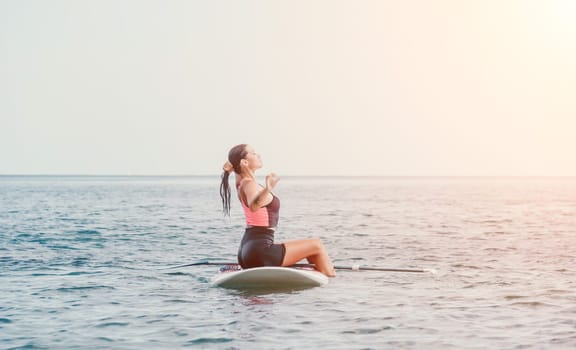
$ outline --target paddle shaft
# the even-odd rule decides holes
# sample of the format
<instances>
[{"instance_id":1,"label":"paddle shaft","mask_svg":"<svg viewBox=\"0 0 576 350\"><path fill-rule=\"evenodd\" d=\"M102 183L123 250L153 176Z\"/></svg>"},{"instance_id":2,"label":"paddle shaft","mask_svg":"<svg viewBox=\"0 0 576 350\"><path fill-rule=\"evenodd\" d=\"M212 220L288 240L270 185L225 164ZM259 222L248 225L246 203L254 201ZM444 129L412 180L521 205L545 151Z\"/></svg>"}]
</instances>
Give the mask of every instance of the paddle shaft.
<instances>
[{"instance_id":1,"label":"paddle shaft","mask_svg":"<svg viewBox=\"0 0 576 350\"><path fill-rule=\"evenodd\" d=\"M337 270L367 271L374 271L397 272L401 272L422 273L431 272L431 270L425 269L415 269L393 268L364 267L357 265L352 266L333 266ZM184 267L206 265L212 266L233 265L239 265L238 263L228 262L211 262L204 261L200 262L193 263L165 268L168 269L180 268ZM311 264L295 264L290 267L309 267L313 268L315 266Z\"/></svg>"},{"instance_id":2,"label":"paddle shaft","mask_svg":"<svg viewBox=\"0 0 576 350\"><path fill-rule=\"evenodd\" d=\"M364 267L357 265L351 266L334 266L334 269L339 270L365 271L374 271L397 272L404 272L421 273L430 272L429 270L423 269L415 269L393 268L388 268L368 267ZM294 267L314 267L314 265L308 264L295 264Z\"/></svg>"},{"instance_id":3,"label":"paddle shaft","mask_svg":"<svg viewBox=\"0 0 576 350\"><path fill-rule=\"evenodd\" d=\"M365 271L376 271L397 272L403 272L422 273L429 272L429 270L423 269L416 269L394 268L386 268L368 267L354 266L350 267L342 266L335 266L334 268L338 270L344 270Z\"/></svg>"}]
</instances>

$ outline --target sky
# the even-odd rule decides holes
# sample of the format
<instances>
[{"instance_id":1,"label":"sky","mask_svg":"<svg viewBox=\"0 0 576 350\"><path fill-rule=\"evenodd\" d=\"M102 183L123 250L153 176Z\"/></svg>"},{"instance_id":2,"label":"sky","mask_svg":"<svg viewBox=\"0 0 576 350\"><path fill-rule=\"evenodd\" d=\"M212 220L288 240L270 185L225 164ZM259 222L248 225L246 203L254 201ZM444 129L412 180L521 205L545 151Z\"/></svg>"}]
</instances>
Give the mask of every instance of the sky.
<instances>
[{"instance_id":1,"label":"sky","mask_svg":"<svg viewBox=\"0 0 576 350\"><path fill-rule=\"evenodd\" d=\"M265 171L284 175L477 176L576 176L576 2L571 0L512 0L302 1L76 0L0 0L0 174L218 175L231 147L240 143L250 143L262 157Z\"/></svg>"}]
</instances>

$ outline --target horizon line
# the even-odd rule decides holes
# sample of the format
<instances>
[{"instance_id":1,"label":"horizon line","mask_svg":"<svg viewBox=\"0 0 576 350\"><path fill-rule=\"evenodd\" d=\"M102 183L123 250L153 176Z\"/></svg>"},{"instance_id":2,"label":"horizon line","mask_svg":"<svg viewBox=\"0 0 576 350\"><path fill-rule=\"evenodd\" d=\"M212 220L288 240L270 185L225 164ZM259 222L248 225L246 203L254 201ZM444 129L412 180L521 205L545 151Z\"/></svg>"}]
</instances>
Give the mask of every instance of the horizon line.
<instances>
[{"instance_id":1,"label":"horizon line","mask_svg":"<svg viewBox=\"0 0 576 350\"><path fill-rule=\"evenodd\" d=\"M280 177L317 177L348 178L353 177L376 178L567 178L576 177L576 175L390 175L368 174L335 174L331 175L325 174L292 174L290 175L283 175ZM71 174L25 174L0 174L0 177L220 177L222 174ZM265 176L264 174L257 176Z\"/></svg>"}]
</instances>

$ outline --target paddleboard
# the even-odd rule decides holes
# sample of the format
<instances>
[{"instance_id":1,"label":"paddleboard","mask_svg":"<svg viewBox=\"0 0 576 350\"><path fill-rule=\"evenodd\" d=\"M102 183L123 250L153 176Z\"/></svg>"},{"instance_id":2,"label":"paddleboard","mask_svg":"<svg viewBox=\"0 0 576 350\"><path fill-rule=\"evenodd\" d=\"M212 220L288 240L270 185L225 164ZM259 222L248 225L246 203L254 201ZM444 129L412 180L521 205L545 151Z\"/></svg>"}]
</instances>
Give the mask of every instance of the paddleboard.
<instances>
[{"instance_id":1,"label":"paddleboard","mask_svg":"<svg viewBox=\"0 0 576 350\"><path fill-rule=\"evenodd\" d=\"M321 286L327 284L329 280L327 276L313 269L285 267L260 267L245 269L238 268L231 269L222 269L212 280L212 285L226 288L239 289L261 288L274 289L305 288Z\"/></svg>"}]
</instances>

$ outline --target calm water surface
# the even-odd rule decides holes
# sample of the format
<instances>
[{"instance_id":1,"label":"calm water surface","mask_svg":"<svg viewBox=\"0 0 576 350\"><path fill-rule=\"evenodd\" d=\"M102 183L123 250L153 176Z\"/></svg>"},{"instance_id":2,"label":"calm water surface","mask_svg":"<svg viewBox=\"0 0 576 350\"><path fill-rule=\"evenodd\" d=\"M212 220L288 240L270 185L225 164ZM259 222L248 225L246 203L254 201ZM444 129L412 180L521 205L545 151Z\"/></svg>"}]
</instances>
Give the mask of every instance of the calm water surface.
<instances>
[{"instance_id":1,"label":"calm water surface","mask_svg":"<svg viewBox=\"0 0 576 350\"><path fill-rule=\"evenodd\" d=\"M233 202L232 217L224 219L220 212L217 177L0 177L0 349L307 349L571 349L576 347L576 178L283 178L276 191L282 202L278 241L315 236L322 238L336 264L435 269L437 274L341 271L326 287L279 293L241 292L211 287L210 279L219 269L213 265L164 270L171 266L203 260L234 261L244 222L238 203Z\"/></svg>"}]
</instances>

